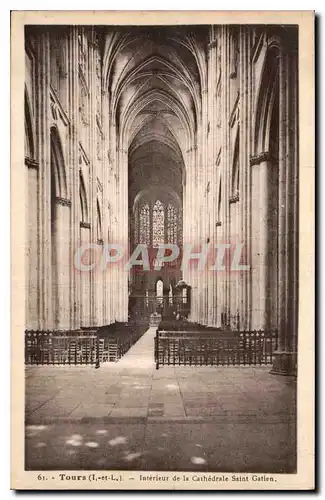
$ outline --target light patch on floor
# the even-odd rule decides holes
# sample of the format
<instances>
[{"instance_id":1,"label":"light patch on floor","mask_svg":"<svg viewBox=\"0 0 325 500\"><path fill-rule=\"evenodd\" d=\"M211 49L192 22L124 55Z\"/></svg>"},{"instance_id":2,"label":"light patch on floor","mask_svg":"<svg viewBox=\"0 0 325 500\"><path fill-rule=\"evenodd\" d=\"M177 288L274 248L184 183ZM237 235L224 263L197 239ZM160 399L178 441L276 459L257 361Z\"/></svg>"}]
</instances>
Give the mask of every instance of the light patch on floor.
<instances>
[{"instance_id":1,"label":"light patch on floor","mask_svg":"<svg viewBox=\"0 0 325 500\"><path fill-rule=\"evenodd\" d=\"M96 434L101 435L105 435L109 432L107 430L101 429L102 430L98 430L97 429Z\"/></svg>"},{"instance_id":2,"label":"light patch on floor","mask_svg":"<svg viewBox=\"0 0 325 500\"><path fill-rule=\"evenodd\" d=\"M45 425L29 425L25 428L27 428L27 430L34 431L40 431L45 430L47 426Z\"/></svg>"},{"instance_id":3,"label":"light patch on floor","mask_svg":"<svg viewBox=\"0 0 325 500\"><path fill-rule=\"evenodd\" d=\"M128 461L132 461L137 458L141 457L142 453L138 452L134 452L136 453L131 453L127 454L124 458L124 460Z\"/></svg>"},{"instance_id":4,"label":"light patch on floor","mask_svg":"<svg viewBox=\"0 0 325 500\"><path fill-rule=\"evenodd\" d=\"M46 443L44 442L39 442L35 444L35 448L41 448L46 447Z\"/></svg>"},{"instance_id":5,"label":"light patch on floor","mask_svg":"<svg viewBox=\"0 0 325 500\"><path fill-rule=\"evenodd\" d=\"M170 390L177 389L179 388L178 385L172 384L166 384L166 388Z\"/></svg>"},{"instance_id":6,"label":"light patch on floor","mask_svg":"<svg viewBox=\"0 0 325 500\"><path fill-rule=\"evenodd\" d=\"M73 434L71 437L72 440L75 440L82 441L83 438L82 437L80 434Z\"/></svg>"},{"instance_id":7,"label":"light patch on floor","mask_svg":"<svg viewBox=\"0 0 325 500\"><path fill-rule=\"evenodd\" d=\"M86 446L90 448L96 448L100 445L96 442L89 442L85 443L85 447Z\"/></svg>"},{"instance_id":8,"label":"light patch on floor","mask_svg":"<svg viewBox=\"0 0 325 500\"><path fill-rule=\"evenodd\" d=\"M33 431L27 431L26 434L27 437L35 437L37 434L37 432Z\"/></svg>"},{"instance_id":9,"label":"light patch on floor","mask_svg":"<svg viewBox=\"0 0 325 500\"><path fill-rule=\"evenodd\" d=\"M66 442L66 444L77 447L77 446L81 446L82 442L82 440L74 439L68 439Z\"/></svg>"},{"instance_id":10,"label":"light patch on floor","mask_svg":"<svg viewBox=\"0 0 325 500\"><path fill-rule=\"evenodd\" d=\"M196 465L201 465L206 463L206 460L204 458L200 457L194 457L196 456L192 457L191 458L191 462Z\"/></svg>"},{"instance_id":11,"label":"light patch on floor","mask_svg":"<svg viewBox=\"0 0 325 500\"><path fill-rule=\"evenodd\" d=\"M131 368L129 369L135 368L141 370L145 370L154 366L154 361L153 361L151 356L149 355L148 354L148 358L144 357L142 357L140 362L138 359L133 360L135 359L128 358L125 356L120 362L120 367L125 368Z\"/></svg>"},{"instance_id":12,"label":"light patch on floor","mask_svg":"<svg viewBox=\"0 0 325 500\"><path fill-rule=\"evenodd\" d=\"M125 444L127 442L127 438L123 436L119 436L109 441L109 445L111 446L115 446L121 444Z\"/></svg>"}]
</instances>

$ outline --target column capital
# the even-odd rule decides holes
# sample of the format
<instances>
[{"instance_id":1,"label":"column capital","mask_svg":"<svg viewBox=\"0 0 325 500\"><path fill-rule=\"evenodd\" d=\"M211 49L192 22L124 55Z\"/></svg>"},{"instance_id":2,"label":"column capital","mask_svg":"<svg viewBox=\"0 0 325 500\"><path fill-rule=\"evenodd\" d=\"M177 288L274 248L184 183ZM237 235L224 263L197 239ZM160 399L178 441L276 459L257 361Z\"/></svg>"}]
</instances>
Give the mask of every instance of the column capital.
<instances>
[{"instance_id":1,"label":"column capital","mask_svg":"<svg viewBox=\"0 0 325 500\"><path fill-rule=\"evenodd\" d=\"M265 151L257 154L250 157L250 166L257 165L258 165L264 162L270 161L274 161L274 159L269 151Z\"/></svg>"},{"instance_id":2,"label":"column capital","mask_svg":"<svg viewBox=\"0 0 325 500\"><path fill-rule=\"evenodd\" d=\"M37 160L27 157L25 157L25 165L29 168L38 169L39 167L39 162Z\"/></svg>"},{"instance_id":3,"label":"column capital","mask_svg":"<svg viewBox=\"0 0 325 500\"><path fill-rule=\"evenodd\" d=\"M66 206L70 207L71 205L71 201L65 198L60 197L56 197L55 200L56 203L62 205L62 206Z\"/></svg>"}]
</instances>

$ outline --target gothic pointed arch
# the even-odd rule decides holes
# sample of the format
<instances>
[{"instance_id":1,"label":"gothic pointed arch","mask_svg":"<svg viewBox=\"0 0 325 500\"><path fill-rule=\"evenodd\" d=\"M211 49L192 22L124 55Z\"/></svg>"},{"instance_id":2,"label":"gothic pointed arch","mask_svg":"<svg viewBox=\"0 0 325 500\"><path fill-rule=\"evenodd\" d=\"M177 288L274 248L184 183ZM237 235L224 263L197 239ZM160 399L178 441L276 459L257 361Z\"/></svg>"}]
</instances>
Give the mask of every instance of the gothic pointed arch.
<instances>
[{"instance_id":1,"label":"gothic pointed arch","mask_svg":"<svg viewBox=\"0 0 325 500\"><path fill-rule=\"evenodd\" d=\"M100 205L99 200L97 197L96 208L97 226L97 241L101 243L103 241L102 224L102 219Z\"/></svg>"},{"instance_id":2,"label":"gothic pointed arch","mask_svg":"<svg viewBox=\"0 0 325 500\"><path fill-rule=\"evenodd\" d=\"M57 127L53 126L50 132L51 156L51 167L52 177L54 181L55 193L56 197L59 198L67 199L67 181L65 163L63 151L62 144L59 133Z\"/></svg>"},{"instance_id":3,"label":"gothic pointed arch","mask_svg":"<svg viewBox=\"0 0 325 500\"><path fill-rule=\"evenodd\" d=\"M29 159L35 159L35 142L33 126L32 111L30 100L27 89L25 88L24 100L25 114L25 157Z\"/></svg>"},{"instance_id":4,"label":"gothic pointed arch","mask_svg":"<svg viewBox=\"0 0 325 500\"><path fill-rule=\"evenodd\" d=\"M61 319L60 312L63 301L65 287L64 280L64 274L61 270L61 259L67 248L67 243L64 237L64 231L65 215L62 208L66 211L66 207L69 206L67 198L67 183L64 156L59 131L54 125L50 130L51 187L51 275L52 293L53 315L54 326L59 327Z\"/></svg>"},{"instance_id":5,"label":"gothic pointed arch","mask_svg":"<svg viewBox=\"0 0 325 500\"><path fill-rule=\"evenodd\" d=\"M159 276L156 280L155 287L156 297L158 301L162 302L164 294L164 283L162 277Z\"/></svg>"},{"instance_id":6,"label":"gothic pointed arch","mask_svg":"<svg viewBox=\"0 0 325 500\"><path fill-rule=\"evenodd\" d=\"M268 327L276 328L279 308L278 298L279 282L279 244L280 240L279 227L279 143L279 88L281 49L275 40L269 46L265 56L257 101L254 141L255 155L253 163L256 174L256 179L262 175L263 185L256 183L261 191L259 203L261 208L267 215L255 223L258 230L267 235L265 239L264 257L267 262L266 270L263 276L268 293L267 297L262 304L264 312L264 320Z\"/></svg>"},{"instance_id":7,"label":"gothic pointed arch","mask_svg":"<svg viewBox=\"0 0 325 500\"><path fill-rule=\"evenodd\" d=\"M254 144L255 154L259 154L263 152L269 152L271 138L270 136L273 107L278 105L279 81L279 67L280 49L275 43L267 51L265 58L256 106L256 115L254 137Z\"/></svg>"},{"instance_id":8,"label":"gothic pointed arch","mask_svg":"<svg viewBox=\"0 0 325 500\"><path fill-rule=\"evenodd\" d=\"M150 210L149 203L145 202L139 209L139 214L136 218L136 230L138 234L136 234L136 243L145 244L150 245L151 240L150 233Z\"/></svg>"},{"instance_id":9,"label":"gothic pointed arch","mask_svg":"<svg viewBox=\"0 0 325 500\"><path fill-rule=\"evenodd\" d=\"M80 200L81 218L81 222L84 223L88 223L89 221L88 205L87 198L87 194L83 176L82 172L80 170L79 175L79 196Z\"/></svg>"}]
</instances>

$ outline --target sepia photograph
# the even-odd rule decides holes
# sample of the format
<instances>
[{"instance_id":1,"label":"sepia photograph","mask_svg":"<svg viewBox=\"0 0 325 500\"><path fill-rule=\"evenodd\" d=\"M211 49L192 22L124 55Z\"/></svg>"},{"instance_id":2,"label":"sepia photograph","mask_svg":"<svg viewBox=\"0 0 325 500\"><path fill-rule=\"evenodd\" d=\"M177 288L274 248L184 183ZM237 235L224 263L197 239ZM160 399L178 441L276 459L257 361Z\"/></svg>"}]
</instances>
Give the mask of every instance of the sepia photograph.
<instances>
[{"instance_id":1,"label":"sepia photograph","mask_svg":"<svg viewBox=\"0 0 325 500\"><path fill-rule=\"evenodd\" d=\"M13 366L22 391L16 412L23 440L13 488L28 483L21 478L28 473L34 489L285 489L299 481L299 452L306 450L305 486L313 487L313 438L310 423L304 427L310 443L299 447L298 410L304 401L296 390L309 372L310 391L306 415L313 419L313 321L306 321L307 329L300 328L301 293L313 295L313 283L302 280L301 262L310 251L300 239L304 227L311 228L314 214L311 208L302 222L299 209L305 198L302 194L301 142L307 139L301 135L301 97L301 77L307 66L301 61L303 24L292 14L276 22L246 12L219 22L217 13L182 22L181 15L159 23L159 15L109 23L109 13L80 22L77 13L67 18L20 18L19 61L15 61L17 88L23 107L15 121L21 124L21 151L12 168L17 168L21 192L13 181L11 195L21 208L16 214L21 228L17 249L22 273L17 281L13 274L13 293L20 292L20 314L15 335L20 354ZM310 340L310 351L300 349L300 336ZM313 107L313 74L309 74L310 106ZM313 123L309 124L309 147L313 149ZM307 11L308 28L313 30L313 14ZM303 353L308 370L299 364Z\"/></svg>"}]
</instances>

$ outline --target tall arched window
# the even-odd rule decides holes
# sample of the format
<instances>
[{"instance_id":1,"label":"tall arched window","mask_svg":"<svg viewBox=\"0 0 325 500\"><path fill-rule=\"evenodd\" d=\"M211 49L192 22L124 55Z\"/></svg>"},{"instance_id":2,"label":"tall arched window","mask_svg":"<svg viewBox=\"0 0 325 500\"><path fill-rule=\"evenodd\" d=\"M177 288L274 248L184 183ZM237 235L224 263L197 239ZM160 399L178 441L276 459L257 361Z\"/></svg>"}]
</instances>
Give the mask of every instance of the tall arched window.
<instances>
[{"instance_id":1,"label":"tall arched window","mask_svg":"<svg viewBox=\"0 0 325 500\"><path fill-rule=\"evenodd\" d=\"M143 205L140 211L139 218L139 243L144 244L150 245L150 215L149 204L147 203Z\"/></svg>"},{"instance_id":2,"label":"tall arched window","mask_svg":"<svg viewBox=\"0 0 325 500\"><path fill-rule=\"evenodd\" d=\"M65 289L64 282L64 277L62 272L60 272L59 264L61 260L62 252L66 251L67 241L65 237L64 226L64 220L62 210L67 210L60 205L63 200L67 200L67 187L65 167L62 146L60 138L57 129L53 127L50 132L50 159L51 175L50 179L51 199L51 256L52 278L52 293L53 321L55 329L59 325L61 316L61 310L60 306L64 300Z\"/></svg>"},{"instance_id":3,"label":"tall arched window","mask_svg":"<svg viewBox=\"0 0 325 500\"><path fill-rule=\"evenodd\" d=\"M159 279L156 284L156 295L157 301L158 303L163 301L163 281L160 279Z\"/></svg>"},{"instance_id":4,"label":"tall arched window","mask_svg":"<svg viewBox=\"0 0 325 500\"><path fill-rule=\"evenodd\" d=\"M27 90L25 88L25 157L32 159L34 158L34 141L32 121L32 116L31 107L29 99Z\"/></svg>"},{"instance_id":5,"label":"tall arched window","mask_svg":"<svg viewBox=\"0 0 325 500\"><path fill-rule=\"evenodd\" d=\"M153 201L144 202L140 207L135 209L134 214L134 243L137 244L158 245L162 243L171 243L176 244L182 241L182 224L180 212L180 209L171 202L164 202L158 199L153 202Z\"/></svg>"},{"instance_id":6,"label":"tall arched window","mask_svg":"<svg viewBox=\"0 0 325 500\"><path fill-rule=\"evenodd\" d=\"M54 178L56 189L56 197L67 198L67 183L64 158L61 141L57 129L53 126L51 129L51 165L53 166L52 170Z\"/></svg>"},{"instance_id":7,"label":"tall arched window","mask_svg":"<svg viewBox=\"0 0 325 500\"><path fill-rule=\"evenodd\" d=\"M165 218L164 207L162 203L158 200L157 200L153 207L153 236L152 240L153 244L154 245L165 242L165 236L164 232L165 224Z\"/></svg>"},{"instance_id":8,"label":"tall arched window","mask_svg":"<svg viewBox=\"0 0 325 500\"><path fill-rule=\"evenodd\" d=\"M136 244L139 240L139 211L140 210L136 209L134 215L134 241Z\"/></svg>"},{"instance_id":9,"label":"tall arched window","mask_svg":"<svg viewBox=\"0 0 325 500\"><path fill-rule=\"evenodd\" d=\"M171 204L168 204L167 211L167 237L168 243L176 244L177 242L177 215L175 207Z\"/></svg>"}]
</instances>

